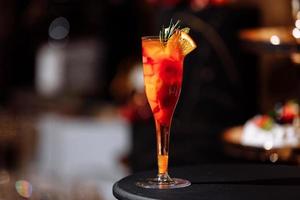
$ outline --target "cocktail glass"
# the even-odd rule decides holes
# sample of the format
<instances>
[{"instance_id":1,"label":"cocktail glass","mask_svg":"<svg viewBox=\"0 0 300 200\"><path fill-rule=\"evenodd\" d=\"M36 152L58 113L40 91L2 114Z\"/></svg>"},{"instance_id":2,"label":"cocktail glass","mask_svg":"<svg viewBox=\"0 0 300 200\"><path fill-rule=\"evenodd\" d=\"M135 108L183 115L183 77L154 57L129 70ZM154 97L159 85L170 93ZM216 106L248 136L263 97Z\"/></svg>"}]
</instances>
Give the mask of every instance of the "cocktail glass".
<instances>
[{"instance_id":1,"label":"cocktail glass","mask_svg":"<svg viewBox=\"0 0 300 200\"><path fill-rule=\"evenodd\" d=\"M191 183L187 180L175 178L170 178L168 171L169 147L170 130L173 114L180 95L182 83L184 54L178 43L178 42L170 40L165 46L159 39L159 37L151 36L149 37L142 37L142 45L143 67L145 90L147 98L154 116L156 129L157 149L158 173L157 177L144 180L137 183L138 186L146 188L156 188L160 189L179 188L189 186Z\"/></svg>"}]
</instances>

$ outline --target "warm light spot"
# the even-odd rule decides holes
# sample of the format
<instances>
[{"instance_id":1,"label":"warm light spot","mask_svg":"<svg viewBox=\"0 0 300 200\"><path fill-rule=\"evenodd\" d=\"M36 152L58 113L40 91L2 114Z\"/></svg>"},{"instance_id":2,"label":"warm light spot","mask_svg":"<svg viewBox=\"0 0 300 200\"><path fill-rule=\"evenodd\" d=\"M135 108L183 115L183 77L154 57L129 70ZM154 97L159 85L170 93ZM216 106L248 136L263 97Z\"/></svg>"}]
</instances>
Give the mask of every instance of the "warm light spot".
<instances>
[{"instance_id":1,"label":"warm light spot","mask_svg":"<svg viewBox=\"0 0 300 200\"><path fill-rule=\"evenodd\" d=\"M18 180L20 181L16 181L15 185L17 193L22 197L25 198L30 198L30 197L32 193L32 186L28 181L22 180Z\"/></svg>"},{"instance_id":2,"label":"warm light spot","mask_svg":"<svg viewBox=\"0 0 300 200\"><path fill-rule=\"evenodd\" d=\"M280 43L280 38L276 35L272 35L270 39L271 44L275 45L279 45Z\"/></svg>"},{"instance_id":3,"label":"warm light spot","mask_svg":"<svg viewBox=\"0 0 300 200\"><path fill-rule=\"evenodd\" d=\"M299 39L297 38L300 38L300 30L298 28L294 28L292 32L292 34L295 38Z\"/></svg>"},{"instance_id":4,"label":"warm light spot","mask_svg":"<svg viewBox=\"0 0 300 200\"><path fill-rule=\"evenodd\" d=\"M299 10L296 14L296 18L299 19L300 19L300 14ZM299 2L298 4L298 10L299 8Z\"/></svg>"},{"instance_id":5,"label":"warm light spot","mask_svg":"<svg viewBox=\"0 0 300 200\"><path fill-rule=\"evenodd\" d=\"M279 157L277 153L272 153L269 158L271 162L275 163L276 162L278 161Z\"/></svg>"},{"instance_id":6,"label":"warm light spot","mask_svg":"<svg viewBox=\"0 0 300 200\"><path fill-rule=\"evenodd\" d=\"M268 141L264 143L264 149L267 150L271 150L273 146L273 142L272 141Z\"/></svg>"},{"instance_id":7,"label":"warm light spot","mask_svg":"<svg viewBox=\"0 0 300 200\"><path fill-rule=\"evenodd\" d=\"M143 68L141 63L139 63L135 65L130 72L129 79L130 77L130 83L133 88L137 91L139 91L139 92L144 90L144 85L143 72Z\"/></svg>"},{"instance_id":8,"label":"warm light spot","mask_svg":"<svg viewBox=\"0 0 300 200\"><path fill-rule=\"evenodd\" d=\"M291 56L291 58L294 63L299 65L300 63L300 53L291 53L290 58ZM296 121L297 123L297 120ZM300 125L299 126L300 128Z\"/></svg>"},{"instance_id":9,"label":"warm light spot","mask_svg":"<svg viewBox=\"0 0 300 200\"><path fill-rule=\"evenodd\" d=\"M295 25L299 30L300 26L300 19L297 19L295 22Z\"/></svg>"},{"instance_id":10,"label":"warm light spot","mask_svg":"<svg viewBox=\"0 0 300 200\"><path fill-rule=\"evenodd\" d=\"M204 8L209 4L209 0L192 0L191 2L190 0L190 5L191 9L197 11L198 9L198 11L203 9Z\"/></svg>"}]
</instances>

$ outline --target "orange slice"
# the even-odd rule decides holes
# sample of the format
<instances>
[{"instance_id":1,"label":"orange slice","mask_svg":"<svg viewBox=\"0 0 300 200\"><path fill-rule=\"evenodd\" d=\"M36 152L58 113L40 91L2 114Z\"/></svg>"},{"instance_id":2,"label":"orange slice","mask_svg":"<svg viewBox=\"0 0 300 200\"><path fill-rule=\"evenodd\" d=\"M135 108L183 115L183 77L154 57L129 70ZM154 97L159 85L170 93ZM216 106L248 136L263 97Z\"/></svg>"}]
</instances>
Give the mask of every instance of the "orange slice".
<instances>
[{"instance_id":1,"label":"orange slice","mask_svg":"<svg viewBox=\"0 0 300 200\"><path fill-rule=\"evenodd\" d=\"M170 54L176 54L176 50L177 52L179 47L181 50L182 55L185 56L195 49L197 46L191 37L188 35L187 30L183 29L181 30L176 30L176 31L170 38L167 43L167 50L168 50Z\"/></svg>"},{"instance_id":2,"label":"orange slice","mask_svg":"<svg viewBox=\"0 0 300 200\"><path fill-rule=\"evenodd\" d=\"M182 50L184 56L185 56L195 49L197 46L193 40L186 32L182 31L181 32L180 38L179 40L180 46Z\"/></svg>"}]
</instances>

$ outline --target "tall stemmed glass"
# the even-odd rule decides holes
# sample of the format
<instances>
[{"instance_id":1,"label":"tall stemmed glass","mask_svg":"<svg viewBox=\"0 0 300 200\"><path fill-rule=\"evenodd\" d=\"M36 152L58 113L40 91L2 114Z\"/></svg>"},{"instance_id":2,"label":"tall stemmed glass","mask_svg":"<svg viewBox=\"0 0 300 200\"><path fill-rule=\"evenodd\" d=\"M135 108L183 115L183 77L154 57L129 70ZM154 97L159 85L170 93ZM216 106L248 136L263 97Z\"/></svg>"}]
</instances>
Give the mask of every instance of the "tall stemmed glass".
<instances>
[{"instance_id":1,"label":"tall stemmed glass","mask_svg":"<svg viewBox=\"0 0 300 200\"><path fill-rule=\"evenodd\" d=\"M190 45L186 40L184 43L183 34L191 40L187 34L178 31L164 44L159 37L152 36L148 37L142 37L142 46L143 66L145 90L147 98L154 116L156 129L157 149L158 170L158 174L156 178L151 178L137 183L138 186L146 188L155 188L164 189L185 187L190 185L190 181L176 178L170 178L168 171L169 147L170 130L173 114L181 91L183 71L183 64L184 56L197 46L193 42L192 47L188 50L186 45Z\"/></svg>"}]
</instances>

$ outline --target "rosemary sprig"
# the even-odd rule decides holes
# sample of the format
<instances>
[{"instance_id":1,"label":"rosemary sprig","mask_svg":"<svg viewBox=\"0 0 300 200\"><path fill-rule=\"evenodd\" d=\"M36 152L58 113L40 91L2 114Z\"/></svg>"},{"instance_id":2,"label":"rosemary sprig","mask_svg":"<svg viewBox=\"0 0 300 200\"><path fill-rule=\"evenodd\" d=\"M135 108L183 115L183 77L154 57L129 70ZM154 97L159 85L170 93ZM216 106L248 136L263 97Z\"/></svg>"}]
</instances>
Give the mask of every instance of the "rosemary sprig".
<instances>
[{"instance_id":1,"label":"rosemary sprig","mask_svg":"<svg viewBox=\"0 0 300 200\"><path fill-rule=\"evenodd\" d=\"M180 20L176 20L178 21L174 24L172 19L171 18L169 26L166 29L163 24L162 29L159 34L160 42L164 45L165 45L170 37L174 34L177 29L180 29Z\"/></svg>"}]
</instances>

